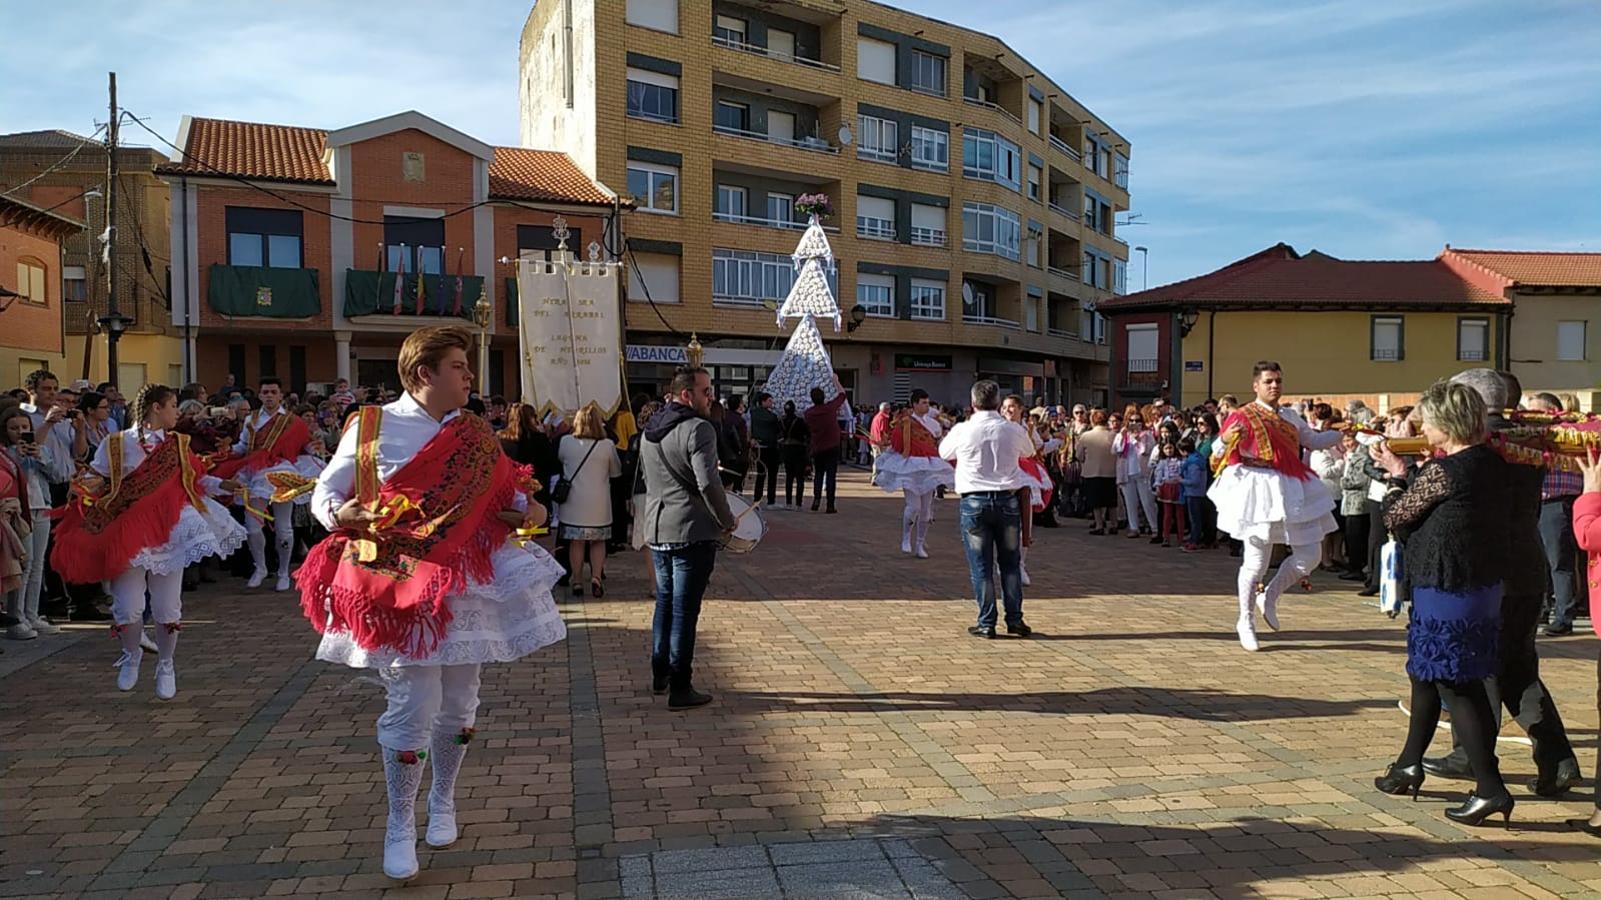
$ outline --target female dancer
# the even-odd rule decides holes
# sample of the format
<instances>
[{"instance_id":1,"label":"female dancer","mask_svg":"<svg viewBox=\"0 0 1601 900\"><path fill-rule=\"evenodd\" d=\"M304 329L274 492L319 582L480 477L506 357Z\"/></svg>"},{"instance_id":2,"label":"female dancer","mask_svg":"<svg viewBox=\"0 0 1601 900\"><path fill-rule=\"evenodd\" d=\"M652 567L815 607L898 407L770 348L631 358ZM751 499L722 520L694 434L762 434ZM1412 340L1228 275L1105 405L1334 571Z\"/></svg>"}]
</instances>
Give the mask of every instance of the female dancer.
<instances>
[{"instance_id":1,"label":"female dancer","mask_svg":"<svg viewBox=\"0 0 1601 900\"><path fill-rule=\"evenodd\" d=\"M1027 482L1030 504L1030 514L1023 516L1022 525L1023 533L1019 560L1020 580L1025 587L1031 584L1025 565L1026 552L1032 541L1032 514L1041 512L1048 507L1053 487L1049 474L1039 456L1044 444L1031 422L1025 418L1022 398L1018 394L1007 395L1002 404L1001 413L1007 420L1025 426L1036 454L1019 459L1019 466Z\"/></svg>"},{"instance_id":2,"label":"female dancer","mask_svg":"<svg viewBox=\"0 0 1601 900\"><path fill-rule=\"evenodd\" d=\"M132 408L133 428L107 435L91 461L92 474L74 488L74 496L65 507L50 558L51 564L69 584L110 580L113 600L113 630L123 643L117 685L124 692L136 685L141 657L142 616L147 594L157 625L155 639L158 655L155 690L158 699L171 699L176 693L174 653L181 624L181 589L183 568L208 556L229 556L245 542L245 530L208 493L226 495L241 489L239 483L205 475L205 462L190 449L188 436L171 432L179 417L176 390L150 383L139 391Z\"/></svg>"}]
</instances>

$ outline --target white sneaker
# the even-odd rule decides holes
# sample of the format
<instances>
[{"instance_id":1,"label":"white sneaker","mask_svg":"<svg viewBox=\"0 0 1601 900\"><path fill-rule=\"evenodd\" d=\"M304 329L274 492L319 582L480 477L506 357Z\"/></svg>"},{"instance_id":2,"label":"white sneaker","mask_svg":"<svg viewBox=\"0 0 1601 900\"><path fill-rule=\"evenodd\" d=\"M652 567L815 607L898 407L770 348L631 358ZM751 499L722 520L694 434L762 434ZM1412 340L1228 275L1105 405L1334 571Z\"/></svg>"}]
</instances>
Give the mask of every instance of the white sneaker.
<instances>
[{"instance_id":1,"label":"white sneaker","mask_svg":"<svg viewBox=\"0 0 1601 900\"><path fill-rule=\"evenodd\" d=\"M425 833L425 842L434 849L443 849L455 843L459 836L459 831L454 810L446 811L430 808Z\"/></svg>"},{"instance_id":2,"label":"white sneaker","mask_svg":"<svg viewBox=\"0 0 1601 900\"><path fill-rule=\"evenodd\" d=\"M136 685L139 673L139 667L142 654L132 654L124 650L117 664L119 671L117 679L117 686L120 691L130 691Z\"/></svg>"},{"instance_id":3,"label":"white sneaker","mask_svg":"<svg viewBox=\"0 0 1601 900\"><path fill-rule=\"evenodd\" d=\"M39 635L55 635L60 633L61 629L57 626L42 617L37 615L27 617L27 624Z\"/></svg>"},{"instance_id":4,"label":"white sneaker","mask_svg":"<svg viewBox=\"0 0 1601 900\"><path fill-rule=\"evenodd\" d=\"M158 660L155 681L155 692L158 699L171 701L177 692L174 662L170 659Z\"/></svg>"},{"instance_id":5,"label":"white sneaker","mask_svg":"<svg viewBox=\"0 0 1601 900\"><path fill-rule=\"evenodd\" d=\"M275 585L275 591L280 592L284 592L290 590L292 583L289 574L278 575Z\"/></svg>"},{"instance_id":6,"label":"white sneaker","mask_svg":"<svg viewBox=\"0 0 1601 900\"><path fill-rule=\"evenodd\" d=\"M1254 623L1248 620L1241 620L1237 625L1237 632L1242 647L1249 652L1256 652L1260 649L1254 628Z\"/></svg>"},{"instance_id":7,"label":"white sneaker","mask_svg":"<svg viewBox=\"0 0 1601 900\"><path fill-rule=\"evenodd\" d=\"M7 637L14 640L30 640L35 639L38 635L29 625L24 622L19 621L19 623L7 629Z\"/></svg>"},{"instance_id":8,"label":"white sneaker","mask_svg":"<svg viewBox=\"0 0 1601 900\"><path fill-rule=\"evenodd\" d=\"M1019 569L1020 577L1020 582L1022 586L1031 586L1031 579L1028 574L1026 568L1024 568L1020 565Z\"/></svg>"},{"instance_id":9,"label":"white sneaker","mask_svg":"<svg viewBox=\"0 0 1601 900\"><path fill-rule=\"evenodd\" d=\"M247 582L247 589L255 589L260 587L267 577L267 572L263 569L256 569L252 574Z\"/></svg>"},{"instance_id":10,"label":"white sneaker","mask_svg":"<svg viewBox=\"0 0 1601 900\"><path fill-rule=\"evenodd\" d=\"M920 559L927 559L929 556L924 545L920 541L915 548L915 556Z\"/></svg>"},{"instance_id":11,"label":"white sneaker","mask_svg":"<svg viewBox=\"0 0 1601 900\"><path fill-rule=\"evenodd\" d=\"M386 876L397 881L406 881L415 877L419 873L414 831L409 841L404 840L386 841L383 858L383 871Z\"/></svg>"},{"instance_id":12,"label":"white sneaker","mask_svg":"<svg viewBox=\"0 0 1601 900\"><path fill-rule=\"evenodd\" d=\"M141 629L140 640L140 645L143 650L153 653L158 653L159 649L151 637Z\"/></svg>"},{"instance_id":13,"label":"white sneaker","mask_svg":"<svg viewBox=\"0 0 1601 900\"><path fill-rule=\"evenodd\" d=\"M905 535L901 545L901 552L908 555L913 553L912 541L910 535Z\"/></svg>"},{"instance_id":14,"label":"white sneaker","mask_svg":"<svg viewBox=\"0 0 1601 900\"><path fill-rule=\"evenodd\" d=\"M1270 629L1275 632L1279 631L1279 622L1276 615L1276 601L1269 602L1265 591L1259 591L1255 598L1255 605Z\"/></svg>"}]
</instances>

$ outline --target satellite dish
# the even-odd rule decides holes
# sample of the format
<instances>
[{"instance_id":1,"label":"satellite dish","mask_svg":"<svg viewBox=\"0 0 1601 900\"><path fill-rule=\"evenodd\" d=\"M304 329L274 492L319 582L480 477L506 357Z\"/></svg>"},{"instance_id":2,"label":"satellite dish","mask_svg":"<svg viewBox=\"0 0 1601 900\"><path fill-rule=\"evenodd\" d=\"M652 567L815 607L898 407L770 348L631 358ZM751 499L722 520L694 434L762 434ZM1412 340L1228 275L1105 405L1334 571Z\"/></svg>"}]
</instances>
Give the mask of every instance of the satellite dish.
<instances>
[{"instance_id":1,"label":"satellite dish","mask_svg":"<svg viewBox=\"0 0 1601 900\"><path fill-rule=\"evenodd\" d=\"M975 301L973 290L970 283L964 283L962 289L962 294L964 305L968 306L972 306Z\"/></svg>"},{"instance_id":2,"label":"satellite dish","mask_svg":"<svg viewBox=\"0 0 1601 900\"><path fill-rule=\"evenodd\" d=\"M853 143L854 137L851 130L847 124L842 124L839 130L838 135L839 143L843 146L849 146Z\"/></svg>"}]
</instances>

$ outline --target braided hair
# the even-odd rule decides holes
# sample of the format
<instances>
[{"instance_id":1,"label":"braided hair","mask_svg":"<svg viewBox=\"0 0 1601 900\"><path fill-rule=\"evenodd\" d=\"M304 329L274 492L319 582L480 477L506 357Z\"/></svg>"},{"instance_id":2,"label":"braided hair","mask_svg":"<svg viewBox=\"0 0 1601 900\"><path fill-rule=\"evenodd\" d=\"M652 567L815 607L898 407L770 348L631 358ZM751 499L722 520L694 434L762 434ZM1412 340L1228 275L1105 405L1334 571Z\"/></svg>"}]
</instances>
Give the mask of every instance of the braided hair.
<instances>
[{"instance_id":1,"label":"braided hair","mask_svg":"<svg viewBox=\"0 0 1601 900\"><path fill-rule=\"evenodd\" d=\"M133 402L132 411L132 419L136 427L142 430L150 411L154 408L165 403L170 399L176 396L177 391L170 387L155 383L146 383L139 390Z\"/></svg>"}]
</instances>

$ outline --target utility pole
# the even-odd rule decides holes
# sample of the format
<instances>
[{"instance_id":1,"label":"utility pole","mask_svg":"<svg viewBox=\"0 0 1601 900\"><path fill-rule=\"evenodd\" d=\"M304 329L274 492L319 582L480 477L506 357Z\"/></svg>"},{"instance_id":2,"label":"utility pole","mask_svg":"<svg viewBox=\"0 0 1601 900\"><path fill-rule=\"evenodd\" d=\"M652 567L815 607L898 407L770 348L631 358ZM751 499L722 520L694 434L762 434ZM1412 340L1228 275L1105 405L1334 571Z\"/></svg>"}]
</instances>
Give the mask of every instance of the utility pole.
<instances>
[{"instance_id":1,"label":"utility pole","mask_svg":"<svg viewBox=\"0 0 1601 900\"><path fill-rule=\"evenodd\" d=\"M127 322L118 309L117 286L118 282L117 223L119 112L117 100L116 74L112 71L108 76L110 118L108 122L106 143L107 153L107 179L105 195L107 220L106 245L108 281L107 312L98 321L107 335L108 382L118 387L118 342Z\"/></svg>"}]
</instances>

